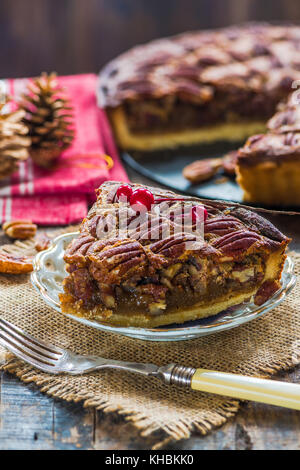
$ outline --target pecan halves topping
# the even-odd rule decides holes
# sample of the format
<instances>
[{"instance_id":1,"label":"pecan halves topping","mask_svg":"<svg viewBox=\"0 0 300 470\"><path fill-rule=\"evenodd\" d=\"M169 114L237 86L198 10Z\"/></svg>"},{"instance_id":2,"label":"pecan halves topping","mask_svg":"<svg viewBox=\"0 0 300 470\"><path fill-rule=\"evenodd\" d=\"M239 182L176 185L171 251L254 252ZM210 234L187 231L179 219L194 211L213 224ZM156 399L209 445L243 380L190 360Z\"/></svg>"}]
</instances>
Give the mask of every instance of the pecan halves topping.
<instances>
[{"instance_id":1,"label":"pecan halves topping","mask_svg":"<svg viewBox=\"0 0 300 470\"><path fill-rule=\"evenodd\" d=\"M86 263L85 255L87 251L95 241L95 238L90 235L86 233L82 233L77 239L73 240L66 250L65 252L64 259L67 263L77 263L83 265Z\"/></svg>"},{"instance_id":2,"label":"pecan halves topping","mask_svg":"<svg viewBox=\"0 0 300 470\"><path fill-rule=\"evenodd\" d=\"M90 271L96 280L102 282L108 282L119 283L123 280L129 277L139 277L141 272L144 273L146 265L146 255L142 246L138 241L124 240L118 242L111 246L104 247L101 251L97 252L96 250L92 253L88 254L88 257L91 262ZM135 273L131 273L133 269Z\"/></svg>"},{"instance_id":3,"label":"pecan halves topping","mask_svg":"<svg viewBox=\"0 0 300 470\"><path fill-rule=\"evenodd\" d=\"M268 131L273 132L284 133L294 131L300 131L300 111L298 106L288 106L281 111L277 113L268 121L267 125Z\"/></svg>"},{"instance_id":4,"label":"pecan halves topping","mask_svg":"<svg viewBox=\"0 0 300 470\"><path fill-rule=\"evenodd\" d=\"M24 274L33 271L33 265L31 259L27 257L23 256L17 256L8 254L0 250L0 273L15 274Z\"/></svg>"},{"instance_id":5,"label":"pecan halves topping","mask_svg":"<svg viewBox=\"0 0 300 470\"><path fill-rule=\"evenodd\" d=\"M178 235L176 236L172 236L163 240L158 241L150 245L149 248L153 253L159 254L166 258L177 258L181 256L186 250L187 242L192 242L197 243L195 236L189 235Z\"/></svg>"},{"instance_id":6,"label":"pecan halves topping","mask_svg":"<svg viewBox=\"0 0 300 470\"><path fill-rule=\"evenodd\" d=\"M262 235L268 239L269 246L277 247L278 243L282 243L285 239L291 241L284 235L269 221L256 213L252 212L241 207L234 207L231 211L232 214L253 230L258 232Z\"/></svg>"},{"instance_id":7,"label":"pecan halves topping","mask_svg":"<svg viewBox=\"0 0 300 470\"><path fill-rule=\"evenodd\" d=\"M239 230L232 233L227 234L212 242L213 246L218 249L223 253L229 255L234 255L240 253L238 252L243 252L247 251L250 247L259 241L261 241L261 236L254 232Z\"/></svg>"},{"instance_id":8,"label":"pecan halves topping","mask_svg":"<svg viewBox=\"0 0 300 470\"><path fill-rule=\"evenodd\" d=\"M36 233L37 229L37 225L32 223L32 221L28 220L13 220L3 224L2 228L6 235L14 239L28 239L34 237Z\"/></svg>"},{"instance_id":9,"label":"pecan halves topping","mask_svg":"<svg viewBox=\"0 0 300 470\"><path fill-rule=\"evenodd\" d=\"M221 236L233 232L233 230L237 229L242 227L242 223L237 219L233 217L215 217L206 221L204 225L204 233L207 234L213 234Z\"/></svg>"},{"instance_id":10,"label":"pecan halves topping","mask_svg":"<svg viewBox=\"0 0 300 470\"><path fill-rule=\"evenodd\" d=\"M208 180L214 176L219 170L222 166L222 158L209 158L207 159L199 160L192 163L186 166L183 170L183 176L193 184L200 183Z\"/></svg>"}]
</instances>

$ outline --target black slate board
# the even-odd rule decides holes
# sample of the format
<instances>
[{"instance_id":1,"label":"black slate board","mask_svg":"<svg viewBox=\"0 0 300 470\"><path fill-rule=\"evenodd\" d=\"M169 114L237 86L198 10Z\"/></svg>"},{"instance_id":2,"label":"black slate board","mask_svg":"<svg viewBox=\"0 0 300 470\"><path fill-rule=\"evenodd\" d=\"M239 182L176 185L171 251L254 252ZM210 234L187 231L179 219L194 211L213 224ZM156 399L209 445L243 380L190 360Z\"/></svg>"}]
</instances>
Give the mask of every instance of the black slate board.
<instances>
[{"instance_id":1,"label":"black slate board","mask_svg":"<svg viewBox=\"0 0 300 470\"><path fill-rule=\"evenodd\" d=\"M220 175L202 184L193 185L182 176L182 170L188 164L198 159L210 157L219 157L231 150L239 148L240 144L220 143L208 145L204 145L200 147L186 148L181 148L174 150L147 152L139 152L123 153L122 158L129 166L139 173L148 178L169 188L182 193L203 198L225 200L242 203L242 191L233 178L228 178L223 182L218 182Z\"/></svg>"},{"instance_id":2,"label":"black slate board","mask_svg":"<svg viewBox=\"0 0 300 470\"><path fill-rule=\"evenodd\" d=\"M236 143L222 142L215 143L188 148L179 148L175 150L170 150L147 152L133 151L129 153L124 152L121 154L122 160L137 172L155 182L165 186L177 192L202 198L229 201L237 203L248 204L242 201L243 193L233 177L228 177L222 178L222 172L207 182L195 185L186 180L182 175L182 171L184 167L193 161L209 157L216 158L222 156L231 150L235 150L242 146L243 142ZM263 206L267 209L285 211L291 210L299 212L299 207L289 207ZM257 204L251 203L251 206L262 207L262 204Z\"/></svg>"}]
</instances>

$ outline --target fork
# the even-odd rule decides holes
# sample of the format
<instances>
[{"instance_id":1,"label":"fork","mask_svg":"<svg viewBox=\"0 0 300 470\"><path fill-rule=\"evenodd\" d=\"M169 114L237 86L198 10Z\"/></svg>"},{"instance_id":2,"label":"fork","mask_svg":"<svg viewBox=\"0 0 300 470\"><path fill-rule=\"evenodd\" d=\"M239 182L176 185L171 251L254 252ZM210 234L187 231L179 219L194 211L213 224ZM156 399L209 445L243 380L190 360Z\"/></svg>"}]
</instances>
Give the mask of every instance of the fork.
<instances>
[{"instance_id":1,"label":"fork","mask_svg":"<svg viewBox=\"0 0 300 470\"><path fill-rule=\"evenodd\" d=\"M172 364L161 366L149 363L138 363L113 360L91 355L80 355L37 339L5 320L0 318L0 344L2 345L20 359L42 371L52 374L67 374L76 375L107 368L123 370L136 373L141 375L155 377L161 380L166 384L173 384L197 390L240 399L253 401L300 410L300 385L291 383L245 376L234 374Z\"/></svg>"}]
</instances>

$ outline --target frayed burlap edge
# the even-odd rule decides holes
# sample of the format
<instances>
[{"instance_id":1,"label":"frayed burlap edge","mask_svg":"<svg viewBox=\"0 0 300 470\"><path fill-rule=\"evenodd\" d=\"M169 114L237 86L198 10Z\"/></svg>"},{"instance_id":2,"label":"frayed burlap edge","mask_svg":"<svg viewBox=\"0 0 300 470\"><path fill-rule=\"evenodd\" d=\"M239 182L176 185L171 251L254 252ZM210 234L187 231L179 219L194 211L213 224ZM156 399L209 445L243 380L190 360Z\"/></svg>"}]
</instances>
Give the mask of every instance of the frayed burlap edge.
<instances>
[{"instance_id":1,"label":"frayed burlap edge","mask_svg":"<svg viewBox=\"0 0 300 470\"><path fill-rule=\"evenodd\" d=\"M163 431L166 437L160 440L153 447L153 449L159 449L175 441L189 438L194 430L204 436L212 430L224 424L239 411L239 400L230 399L224 400L212 410L206 410L202 419L195 419L192 423L183 421L169 423L165 426L162 425L158 426L148 416L142 412L130 412L123 409L118 404L113 405L107 400L97 400L92 396L88 397L89 391L84 389L80 395L74 393L69 386L55 381L55 376L47 376L8 354L0 368L16 376L25 383L33 383L38 386L40 390L50 396L59 398L69 402L83 402L83 407L92 407L105 413L110 413L115 412L122 416L134 426L144 438L158 431ZM259 368L259 375L263 377L269 377L283 370L288 370L300 364L300 340L299 344L295 347L290 355L283 359L279 360L273 358L262 367ZM23 253L29 255L34 254L34 242L31 240L26 242L16 242L10 245L5 245L2 249L7 252L11 253ZM77 229L73 227L67 230L54 232L56 236L67 231L69 232ZM86 395L84 399L82 395Z\"/></svg>"}]
</instances>

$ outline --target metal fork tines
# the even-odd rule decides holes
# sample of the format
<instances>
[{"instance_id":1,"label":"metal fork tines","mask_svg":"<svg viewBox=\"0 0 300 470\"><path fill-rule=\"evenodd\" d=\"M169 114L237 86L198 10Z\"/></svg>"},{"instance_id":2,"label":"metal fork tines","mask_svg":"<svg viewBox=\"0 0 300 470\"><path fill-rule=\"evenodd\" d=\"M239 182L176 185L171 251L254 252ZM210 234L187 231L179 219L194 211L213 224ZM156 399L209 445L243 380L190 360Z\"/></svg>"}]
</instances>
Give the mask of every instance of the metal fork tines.
<instances>
[{"instance_id":1,"label":"metal fork tines","mask_svg":"<svg viewBox=\"0 0 300 470\"><path fill-rule=\"evenodd\" d=\"M0 317L0 343L19 358L41 370L49 373L56 374L67 373L76 375L104 368L109 368L120 369L138 373L144 375L159 375L161 368L153 364L149 364L135 363L103 358L99 356L75 354L68 350L57 347L51 344L37 339ZM169 367L162 367L169 372Z\"/></svg>"},{"instance_id":2,"label":"metal fork tines","mask_svg":"<svg viewBox=\"0 0 300 470\"><path fill-rule=\"evenodd\" d=\"M190 367L178 366L171 364L160 366L150 363L139 363L115 360L92 355L80 355L37 339L33 337L4 319L0 318L0 343L20 359L45 372L56 374L66 373L76 375L107 368L122 370L137 373L141 375L156 377L167 383L175 383L180 385L189 386L191 382L191 378L196 369Z\"/></svg>"},{"instance_id":3,"label":"metal fork tines","mask_svg":"<svg viewBox=\"0 0 300 470\"><path fill-rule=\"evenodd\" d=\"M58 360L62 358L64 350L48 344L41 341L24 332L19 328L0 318L0 343L13 353L18 357L40 369L51 372L53 372L53 368L57 365Z\"/></svg>"}]
</instances>

